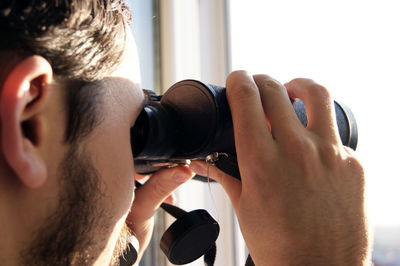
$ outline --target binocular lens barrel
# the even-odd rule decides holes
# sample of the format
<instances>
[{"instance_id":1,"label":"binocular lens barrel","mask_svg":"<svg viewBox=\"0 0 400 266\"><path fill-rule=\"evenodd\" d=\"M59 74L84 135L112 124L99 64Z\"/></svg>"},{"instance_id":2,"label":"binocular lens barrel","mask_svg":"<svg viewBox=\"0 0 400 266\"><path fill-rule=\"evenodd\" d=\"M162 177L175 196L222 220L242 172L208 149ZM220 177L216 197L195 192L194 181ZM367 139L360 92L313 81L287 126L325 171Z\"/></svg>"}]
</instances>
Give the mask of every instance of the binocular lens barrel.
<instances>
[{"instance_id":1,"label":"binocular lens barrel","mask_svg":"<svg viewBox=\"0 0 400 266\"><path fill-rule=\"evenodd\" d=\"M175 84L161 97L156 97L145 106L131 131L131 142L137 171L143 173L156 171L150 166L156 163L180 160L195 159L204 159L215 152L236 155L234 140L232 119L226 96L226 88L208 84L193 80L185 80ZM356 121L351 111L345 105L335 102L336 119L342 144L356 149L358 136ZM298 99L293 102L293 107L302 125L307 126L307 120L304 103Z\"/></svg>"}]
</instances>

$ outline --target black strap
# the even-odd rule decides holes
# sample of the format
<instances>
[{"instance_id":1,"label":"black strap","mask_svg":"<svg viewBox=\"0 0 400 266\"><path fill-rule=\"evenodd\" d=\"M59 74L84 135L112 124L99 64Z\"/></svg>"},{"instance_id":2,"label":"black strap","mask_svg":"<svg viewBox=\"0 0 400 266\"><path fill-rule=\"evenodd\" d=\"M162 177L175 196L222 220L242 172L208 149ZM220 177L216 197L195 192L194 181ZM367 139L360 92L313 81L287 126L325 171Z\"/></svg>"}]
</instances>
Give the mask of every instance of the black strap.
<instances>
[{"instance_id":1,"label":"black strap","mask_svg":"<svg viewBox=\"0 0 400 266\"><path fill-rule=\"evenodd\" d=\"M132 265L136 262L137 256L137 252L134 247L130 244L128 248L124 251L124 256L120 256L120 266L127 266ZM176 218L178 218L183 215L187 212L180 208L169 204L164 203L160 205L165 211L171 215ZM204 262L206 266L213 266L215 262L216 254L216 245L214 242L214 244L204 255ZM141 182L135 182L137 188L138 187L142 186Z\"/></svg>"},{"instance_id":2,"label":"black strap","mask_svg":"<svg viewBox=\"0 0 400 266\"><path fill-rule=\"evenodd\" d=\"M136 250L130 242L128 246L124 251L123 254L120 256L119 261L119 266L129 266L133 265L136 261L137 259L137 255L138 255Z\"/></svg>"},{"instance_id":3,"label":"black strap","mask_svg":"<svg viewBox=\"0 0 400 266\"><path fill-rule=\"evenodd\" d=\"M165 211L174 217L178 219L181 216L187 212L180 208L176 206L165 203L162 203L161 206ZM215 262L216 256L216 243L214 243L212 247L204 254L204 262L206 266L213 266Z\"/></svg>"},{"instance_id":4,"label":"black strap","mask_svg":"<svg viewBox=\"0 0 400 266\"><path fill-rule=\"evenodd\" d=\"M255 265L250 255L250 253L247 258L245 266L255 266Z\"/></svg>"},{"instance_id":5,"label":"black strap","mask_svg":"<svg viewBox=\"0 0 400 266\"><path fill-rule=\"evenodd\" d=\"M241 180L241 178L238 163L235 155L225 154L228 156L219 156L217 161L215 162L215 166L224 172L240 180Z\"/></svg>"},{"instance_id":6,"label":"black strap","mask_svg":"<svg viewBox=\"0 0 400 266\"><path fill-rule=\"evenodd\" d=\"M215 262L216 256L216 243L214 243L214 245L205 253L204 258L204 262L206 266L213 266Z\"/></svg>"}]
</instances>

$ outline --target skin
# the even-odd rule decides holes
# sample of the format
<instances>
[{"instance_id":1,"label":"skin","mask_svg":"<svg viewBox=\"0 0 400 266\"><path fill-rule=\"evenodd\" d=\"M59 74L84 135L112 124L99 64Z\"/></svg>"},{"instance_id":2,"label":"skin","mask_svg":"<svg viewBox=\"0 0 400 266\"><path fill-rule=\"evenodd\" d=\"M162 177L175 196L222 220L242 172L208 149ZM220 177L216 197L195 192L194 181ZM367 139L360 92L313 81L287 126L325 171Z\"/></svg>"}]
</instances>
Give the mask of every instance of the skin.
<instances>
[{"instance_id":1,"label":"skin","mask_svg":"<svg viewBox=\"0 0 400 266\"><path fill-rule=\"evenodd\" d=\"M309 79L296 79L284 85L265 75L252 76L243 71L231 73L227 80L227 95L233 117L236 147L242 182L232 178L214 167L210 167L210 175L222 185L229 196L239 220L240 227L249 250L256 265L369 265L369 250L368 227L364 210L364 175L362 167L352 151L342 146L337 132L332 99L327 89ZM288 97L299 98L304 101L309 122L307 128L303 127L297 118ZM204 162L192 162L191 169L200 174L206 174Z\"/></svg>"},{"instance_id":2,"label":"skin","mask_svg":"<svg viewBox=\"0 0 400 266\"><path fill-rule=\"evenodd\" d=\"M245 72L239 71L231 74L227 80L227 94L234 122L236 148L242 179L242 183L212 167L209 174L223 186L230 198L238 218L243 235L256 265L361 265L367 263L369 256L367 225L363 206L364 176L362 168L352 152L341 146L334 121L332 100L327 90L311 80L295 79L284 86L266 75L252 76ZM22 249L31 243L33 235L41 225L58 207L55 200L63 189L58 181L59 167L70 147L63 142L66 125L66 105L63 90L54 83L51 67L45 59L35 56L25 59L4 60L8 74L3 75L0 103L1 126L0 189L0 224L2 239L0 243L0 257L3 264L17 265ZM139 243L139 258L148 244L152 230L154 210L180 185L194 176L191 170L203 175L207 173L202 162L193 162L189 168L183 167L162 170L153 175L145 185L134 191L134 170L129 138L129 132L143 105L144 99L139 86L137 59L132 37L129 37L123 64L107 78L92 85L102 87L105 95L102 108L104 116L101 122L81 144L99 175L102 196L98 203L104 213L100 219L109 226L96 228L95 242L99 245L90 250L94 265L105 265L109 263L124 224L128 224L135 233ZM305 130L297 120L291 107L288 95L293 98L299 98L305 101L309 124ZM21 124L30 120L35 139L30 139L21 132Z\"/></svg>"},{"instance_id":3,"label":"skin","mask_svg":"<svg viewBox=\"0 0 400 266\"><path fill-rule=\"evenodd\" d=\"M63 187L59 183L60 175L59 168L71 147L64 142L67 117L65 95L62 85L55 82L51 68L46 60L38 56L33 56L25 59L18 58L2 62L10 62L2 67L7 73L1 81L2 91L0 103L1 119L0 196L0 222L3 241L0 245L0 259L8 265L19 265L19 259L25 250L32 242L38 230L58 208L56 199L62 194ZM101 196L97 203L102 212L99 222L91 235L93 242L97 244L90 248L90 265L106 265L110 263L117 242L123 227L127 223L139 241L139 258L147 246L152 232L153 216L154 212L165 199L171 201L171 194L177 187L191 178L193 174L187 167L165 170L153 175L145 185L134 191L134 180L135 174L130 143L130 130L142 108L144 99L139 83L138 59L132 35L129 35L123 60L118 69L103 80L90 85L103 89L104 96L101 108L103 114L101 122L80 144L80 149L84 151L99 176ZM35 140L28 138L21 130L21 124L27 121L32 121L31 131L35 134ZM2 54L4 60L8 54Z\"/></svg>"}]
</instances>

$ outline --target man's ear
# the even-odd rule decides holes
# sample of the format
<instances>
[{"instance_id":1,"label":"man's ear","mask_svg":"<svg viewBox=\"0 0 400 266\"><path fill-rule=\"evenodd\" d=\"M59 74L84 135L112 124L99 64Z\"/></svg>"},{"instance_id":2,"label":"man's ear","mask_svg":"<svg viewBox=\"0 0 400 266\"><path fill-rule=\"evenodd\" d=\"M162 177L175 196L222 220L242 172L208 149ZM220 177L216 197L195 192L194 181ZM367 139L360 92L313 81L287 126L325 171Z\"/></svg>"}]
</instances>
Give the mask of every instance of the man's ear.
<instances>
[{"instance_id":1,"label":"man's ear","mask_svg":"<svg viewBox=\"0 0 400 266\"><path fill-rule=\"evenodd\" d=\"M48 97L49 84L51 83L53 74L52 69L48 61L42 57L38 56L32 56L19 61L6 77L1 93L0 103L1 131L1 148L6 160L23 184L31 188L35 188L41 186L45 181L47 177L47 170L45 162L38 151L38 147L41 143L43 136L42 122L39 114L43 108Z\"/></svg>"}]
</instances>

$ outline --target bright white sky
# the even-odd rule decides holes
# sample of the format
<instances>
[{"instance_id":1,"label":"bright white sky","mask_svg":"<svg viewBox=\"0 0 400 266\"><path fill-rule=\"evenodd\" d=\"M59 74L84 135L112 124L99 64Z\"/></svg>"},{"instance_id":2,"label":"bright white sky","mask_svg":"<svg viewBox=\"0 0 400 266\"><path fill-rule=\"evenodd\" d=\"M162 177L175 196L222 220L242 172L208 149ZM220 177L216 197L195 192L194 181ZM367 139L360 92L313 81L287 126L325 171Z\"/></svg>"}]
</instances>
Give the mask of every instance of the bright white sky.
<instances>
[{"instance_id":1,"label":"bright white sky","mask_svg":"<svg viewBox=\"0 0 400 266\"><path fill-rule=\"evenodd\" d=\"M309 77L326 86L331 90L335 98L349 106L355 114L359 129L359 142L357 152L365 167L367 175L368 197L368 206L374 225L400 225L400 170L400 154L400 114L398 102L400 91L399 79L400 75L400 0L264 0L231 0L232 50L233 69L245 69L255 73L266 73L285 83L294 77Z\"/></svg>"}]
</instances>

